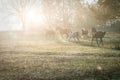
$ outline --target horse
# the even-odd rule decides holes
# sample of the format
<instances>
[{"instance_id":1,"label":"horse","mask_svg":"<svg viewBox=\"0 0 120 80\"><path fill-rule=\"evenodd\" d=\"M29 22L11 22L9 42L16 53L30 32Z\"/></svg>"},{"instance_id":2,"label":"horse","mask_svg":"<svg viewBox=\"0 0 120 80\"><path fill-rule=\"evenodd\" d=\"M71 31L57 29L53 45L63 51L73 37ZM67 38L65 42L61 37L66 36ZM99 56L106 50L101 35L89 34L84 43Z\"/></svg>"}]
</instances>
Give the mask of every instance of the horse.
<instances>
[{"instance_id":1,"label":"horse","mask_svg":"<svg viewBox=\"0 0 120 80\"><path fill-rule=\"evenodd\" d=\"M84 37L88 37L88 30L84 28L82 28L81 31L81 35Z\"/></svg>"},{"instance_id":2,"label":"horse","mask_svg":"<svg viewBox=\"0 0 120 80\"><path fill-rule=\"evenodd\" d=\"M46 29L44 30L45 34L45 37L50 39L51 37L53 39L55 36L55 31L51 29Z\"/></svg>"},{"instance_id":3,"label":"horse","mask_svg":"<svg viewBox=\"0 0 120 80\"><path fill-rule=\"evenodd\" d=\"M72 37L75 41L75 38L78 42L79 40L79 32L77 31L75 32L70 32L69 35L68 40L70 41Z\"/></svg>"},{"instance_id":4,"label":"horse","mask_svg":"<svg viewBox=\"0 0 120 80\"><path fill-rule=\"evenodd\" d=\"M100 44L105 45L103 43L103 39L106 33L105 31L96 31L96 29L94 27L92 30L92 35L91 46L93 43L94 37L96 40L96 42L99 47ZM98 39L100 39L99 43L98 40Z\"/></svg>"},{"instance_id":5,"label":"horse","mask_svg":"<svg viewBox=\"0 0 120 80\"><path fill-rule=\"evenodd\" d=\"M92 32L96 32L97 31L96 28L93 27L91 30Z\"/></svg>"},{"instance_id":6,"label":"horse","mask_svg":"<svg viewBox=\"0 0 120 80\"><path fill-rule=\"evenodd\" d=\"M58 31L63 39L64 35L67 39L69 35L69 34L71 31L71 29L67 28L58 27L57 26L56 31Z\"/></svg>"}]
</instances>

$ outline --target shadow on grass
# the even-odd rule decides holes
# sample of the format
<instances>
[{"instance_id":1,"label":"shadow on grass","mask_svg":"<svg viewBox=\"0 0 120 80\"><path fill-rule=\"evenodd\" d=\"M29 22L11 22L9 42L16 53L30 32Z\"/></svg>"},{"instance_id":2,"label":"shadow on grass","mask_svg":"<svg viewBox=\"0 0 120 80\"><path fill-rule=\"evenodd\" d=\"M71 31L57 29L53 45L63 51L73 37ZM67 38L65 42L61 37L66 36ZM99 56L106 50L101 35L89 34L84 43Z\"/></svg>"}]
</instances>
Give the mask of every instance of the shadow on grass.
<instances>
[{"instance_id":1,"label":"shadow on grass","mask_svg":"<svg viewBox=\"0 0 120 80\"><path fill-rule=\"evenodd\" d=\"M119 74L120 76L120 72L117 71L120 71L120 68L116 67L118 68L113 68L109 70L105 71L104 70L102 71L96 70L96 69L92 71L86 70L83 74L82 72L80 73L76 73L78 72L71 71L66 75L65 75L62 77L58 77L55 79L54 78L50 80L118 80L120 79Z\"/></svg>"},{"instance_id":2,"label":"shadow on grass","mask_svg":"<svg viewBox=\"0 0 120 80\"><path fill-rule=\"evenodd\" d=\"M120 75L119 77L120 73L120 68L116 67L117 68L113 68L109 70L104 70L100 71L95 69L96 70L89 71L91 70L87 70L83 71L85 70L78 71L70 70L60 74L58 76L52 75L53 76L48 78L48 76L44 77L44 78L41 76L35 76L34 74L34 76L30 73L26 73L22 72L15 75L12 75L8 77L9 76L4 77L6 76L2 77L0 76L1 79L4 80L120 80ZM56 70L54 74L58 73L57 72ZM51 73L53 73L52 71Z\"/></svg>"},{"instance_id":3,"label":"shadow on grass","mask_svg":"<svg viewBox=\"0 0 120 80\"><path fill-rule=\"evenodd\" d=\"M109 47L106 47L107 44L106 45L105 44L103 45L98 46L96 42L93 43L91 46L91 42L89 40L86 40L86 41L71 41L73 43L78 45L86 46L86 47L92 47L92 48L101 48L101 49L118 50L118 51L120 50L120 47L112 48L110 46ZM105 45L105 46L104 45Z\"/></svg>"},{"instance_id":4,"label":"shadow on grass","mask_svg":"<svg viewBox=\"0 0 120 80\"><path fill-rule=\"evenodd\" d=\"M96 43L94 42L91 46L91 42L88 40L84 40L86 41L83 40L81 41L69 41L75 44L84 46L91 47L98 47ZM101 47L103 46L99 46L99 48Z\"/></svg>"},{"instance_id":5,"label":"shadow on grass","mask_svg":"<svg viewBox=\"0 0 120 80\"><path fill-rule=\"evenodd\" d=\"M69 69L67 69L61 68L57 70L58 69L53 68L53 70L51 70L51 68L47 67L49 68L40 68L40 69L44 69L39 74L37 73L39 69L39 68L40 67L36 67L34 68L38 68L32 71L31 70L31 69L35 67L30 68L30 72L26 72L24 71L28 68L25 68L15 67L13 63L12 65L12 62L6 61L6 58L5 61L3 57L3 60L0 61L0 80L120 80L120 74L119 70L120 72L120 68L119 64L117 67L110 67L110 68L106 70L102 69L104 70L98 70L95 68L88 70L90 69L85 69L85 67L82 71L82 69L75 69L78 67L73 68L75 66L68 66L72 68ZM59 53L55 53L49 52L41 53L37 52L39 53L22 52L10 51L11 52L7 51L9 52L2 52L3 56L5 53L10 54L28 54L28 56L31 54L35 54L36 56L47 55L59 55ZM93 55L91 56L95 56L97 55L92 53L78 53L76 54L72 54L72 56L89 56ZM110 54L106 53L108 54L98 54L97 56L105 57L120 57L120 53L119 55L112 54L114 55ZM45 73L48 69L50 72ZM64 55L68 55L70 54L66 54ZM73 60L72 58L71 62ZM60 61L59 61L59 62L63 63ZM48 65L50 64L48 63L47 63ZM35 57L30 57L33 58ZM66 68L68 67L67 65ZM59 71L62 70L64 71ZM37 59L39 59L38 57Z\"/></svg>"},{"instance_id":6,"label":"shadow on grass","mask_svg":"<svg viewBox=\"0 0 120 80\"><path fill-rule=\"evenodd\" d=\"M120 53L114 53L116 54L112 53L101 53L103 54L97 53L92 52L94 53L73 53L75 54L64 52L36 52L22 51L2 51L1 53L0 51L0 56L7 54L13 54L17 55L18 54L29 55L33 54L31 55L41 56L39 55L50 56L64 56L62 55L67 56L73 56L76 57L74 56L78 57L76 56L86 57L90 56L95 57L120 57Z\"/></svg>"}]
</instances>

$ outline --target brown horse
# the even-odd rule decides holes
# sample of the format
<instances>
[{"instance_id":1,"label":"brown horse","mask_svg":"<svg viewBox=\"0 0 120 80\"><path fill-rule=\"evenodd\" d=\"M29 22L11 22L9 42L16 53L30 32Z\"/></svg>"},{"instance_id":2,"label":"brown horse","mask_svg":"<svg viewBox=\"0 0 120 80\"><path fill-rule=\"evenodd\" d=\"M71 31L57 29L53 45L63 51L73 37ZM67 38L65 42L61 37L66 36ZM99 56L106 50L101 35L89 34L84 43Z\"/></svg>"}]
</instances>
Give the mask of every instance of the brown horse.
<instances>
[{"instance_id":1,"label":"brown horse","mask_svg":"<svg viewBox=\"0 0 120 80\"><path fill-rule=\"evenodd\" d=\"M82 28L81 31L81 35L84 37L88 37L88 30L84 28Z\"/></svg>"},{"instance_id":2,"label":"brown horse","mask_svg":"<svg viewBox=\"0 0 120 80\"><path fill-rule=\"evenodd\" d=\"M61 37L64 37L64 35L67 39L69 35L69 34L71 31L72 30L68 28L58 27L57 26L56 31L58 31L60 33Z\"/></svg>"},{"instance_id":3,"label":"brown horse","mask_svg":"<svg viewBox=\"0 0 120 80\"><path fill-rule=\"evenodd\" d=\"M55 31L51 29L45 29L44 31L46 39L47 38L48 40L48 38L51 39L55 38Z\"/></svg>"},{"instance_id":4,"label":"brown horse","mask_svg":"<svg viewBox=\"0 0 120 80\"><path fill-rule=\"evenodd\" d=\"M96 42L99 47L100 44L105 45L103 43L103 39L106 33L105 31L96 31L96 29L94 27L92 30L92 35L91 46L93 43L94 37L96 40ZM100 39L99 43L98 40L98 39Z\"/></svg>"}]
</instances>

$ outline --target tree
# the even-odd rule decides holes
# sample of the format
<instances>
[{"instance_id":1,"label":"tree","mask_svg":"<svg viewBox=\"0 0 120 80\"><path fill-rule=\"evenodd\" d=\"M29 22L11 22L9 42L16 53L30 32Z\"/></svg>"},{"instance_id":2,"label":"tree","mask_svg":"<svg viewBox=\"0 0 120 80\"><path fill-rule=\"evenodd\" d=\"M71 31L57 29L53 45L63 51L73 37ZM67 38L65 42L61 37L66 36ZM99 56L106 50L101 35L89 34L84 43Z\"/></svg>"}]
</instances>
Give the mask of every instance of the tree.
<instances>
[{"instance_id":1,"label":"tree","mask_svg":"<svg viewBox=\"0 0 120 80\"><path fill-rule=\"evenodd\" d=\"M95 11L95 8L93 12L95 12L96 15L97 13L97 19L98 17L101 21L105 22L110 19L115 19L116 17L120 17L120 3L119 5L120 1L120 0L99 0L98 2L98 6L99 4L98 10ZM97 12L96 13L96 11L97 11Z\"/></svg>"},{"instance_id":2,"label":"tree","mask_svg":"<svg viewBox=\"0 0 120 80\"><path fill-rule=\"evenodd\" d=\"M7 15L3 18L5 19L9 16L14 16L12 15L19 17L19 20L20 18L22 25L24 31L26 27L26 22L25 15L26 17L26 12L29 11L30 8L33 7L39 3L41 2L38 0L0 0L0 2L2 6L3 14L5 14Z\"/></svg>"}]
</instances>

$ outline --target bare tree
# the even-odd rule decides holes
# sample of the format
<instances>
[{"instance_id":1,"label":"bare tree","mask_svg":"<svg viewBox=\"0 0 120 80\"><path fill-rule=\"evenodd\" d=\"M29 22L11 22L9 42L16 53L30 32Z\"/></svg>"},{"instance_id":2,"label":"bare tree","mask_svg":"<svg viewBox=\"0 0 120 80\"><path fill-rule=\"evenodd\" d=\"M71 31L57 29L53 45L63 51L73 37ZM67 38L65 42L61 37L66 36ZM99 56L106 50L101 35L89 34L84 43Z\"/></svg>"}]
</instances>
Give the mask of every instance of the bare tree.
<instances>
[{"instance_id":1,"label":"bare tree","mask_svg":"<svg viewBox=\"0 0 120 80\"><path fill-rule=\"evenodd\" d=\"M4 18L5 19L7 19L8 16L16 16L20 18L18 19L20 19L22 24L23 30L25 30L26 22L25 15L26 17L26 11L27 11L34 6L39 3L41 2L38 0L0 0L0 2L2 5L1 9L3 14L6 14Z\"/></svg>"}]
</instances>

